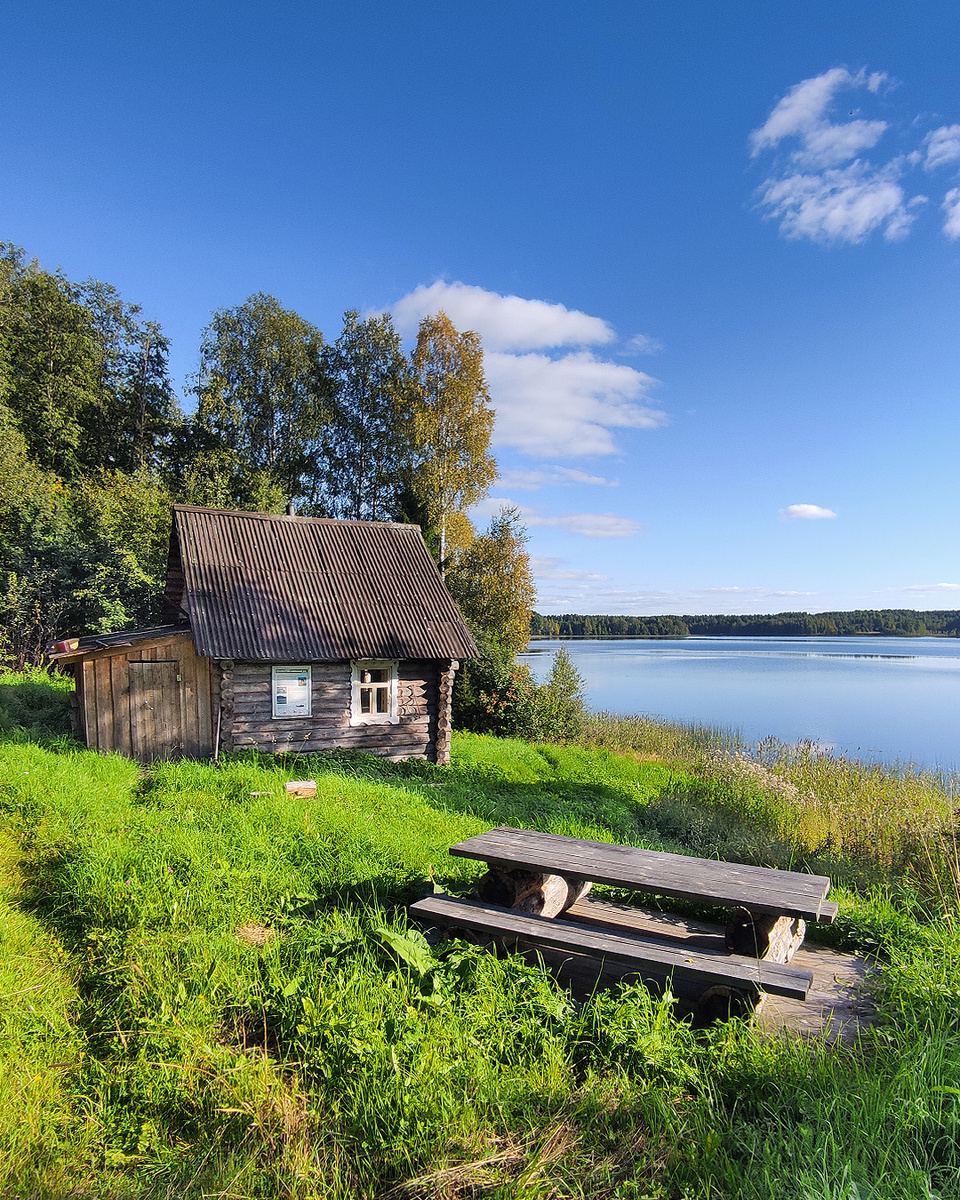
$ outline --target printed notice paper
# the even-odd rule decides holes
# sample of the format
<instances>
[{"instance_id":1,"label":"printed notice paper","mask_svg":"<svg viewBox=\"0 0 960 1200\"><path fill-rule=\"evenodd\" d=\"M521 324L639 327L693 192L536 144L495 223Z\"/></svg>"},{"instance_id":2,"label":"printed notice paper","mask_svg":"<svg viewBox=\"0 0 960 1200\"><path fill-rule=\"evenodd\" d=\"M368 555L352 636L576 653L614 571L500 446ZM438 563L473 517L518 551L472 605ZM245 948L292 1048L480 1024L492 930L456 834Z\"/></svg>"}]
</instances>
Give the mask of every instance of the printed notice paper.
<instances>
[{"instance_id":1,"label":"printed notice paper","mask_svg":"<svg viewBox=\"0 0 960 1200\"><path fill-rule=\"evenodd\" d=\"M311 716L311 694L312 670L310 666L275 666L273 670L273 718Z\"/></svg>"}]
</instances>

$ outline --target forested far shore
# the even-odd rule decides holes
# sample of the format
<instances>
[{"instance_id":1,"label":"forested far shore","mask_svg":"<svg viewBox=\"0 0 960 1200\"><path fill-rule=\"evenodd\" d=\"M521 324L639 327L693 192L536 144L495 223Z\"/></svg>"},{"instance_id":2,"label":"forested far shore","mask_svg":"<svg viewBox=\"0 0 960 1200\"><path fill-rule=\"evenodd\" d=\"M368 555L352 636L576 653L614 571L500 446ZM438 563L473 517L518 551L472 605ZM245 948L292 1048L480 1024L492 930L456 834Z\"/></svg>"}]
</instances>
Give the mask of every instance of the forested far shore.
<instances>
[{"instance_id":1,"label":"forested far shore","mask_svg":"<svg viewBox=\"0 0 960 1200\"><path fill-rule=\"evenodd\" d=\"M726 614L637 616L565 614L551 615L531 614L530 634L532 638L582 637L608 638L617 637L677 638L691 636L835 636L858 635L919 636L960 636L960 610L935 610L884 609L818 613L786 612L771 614L731 615Z\"/></svg>"}]
</instances>

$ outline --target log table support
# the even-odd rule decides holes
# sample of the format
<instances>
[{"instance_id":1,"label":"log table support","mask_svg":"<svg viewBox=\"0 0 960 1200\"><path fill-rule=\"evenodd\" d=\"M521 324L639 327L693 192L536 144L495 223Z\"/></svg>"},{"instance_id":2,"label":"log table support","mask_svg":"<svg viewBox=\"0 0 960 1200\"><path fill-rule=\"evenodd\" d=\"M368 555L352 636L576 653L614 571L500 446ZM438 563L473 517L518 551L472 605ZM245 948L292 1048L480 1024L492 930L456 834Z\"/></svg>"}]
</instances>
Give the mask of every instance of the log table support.
<instances>
[{"instance_id":1,"label":"log table support","mask_svg":"<svg viewBox=\"0 0 960 1200\"><path fill-rule=\"evenodd\" d=\"M748 911L739 911L728 923L725 933L726 946L731 952L763 959L770 962L789 963L803 942L806 930L806 922L800 918L752 913Z\"/></svg>"},{"instance_id":2,"label":"log table support","mask_svg":"<svg viewBox=\"0 0 960 1200\"><path fill-rule=\"evenodd\" d=\"M479 879L477 887L478 898L487 903L542 917L555 917L567 909L591 890L592 882L580 878L534 871L521 868L511 869L489 866L486 874Z\"/></svg>"}]
</instances>

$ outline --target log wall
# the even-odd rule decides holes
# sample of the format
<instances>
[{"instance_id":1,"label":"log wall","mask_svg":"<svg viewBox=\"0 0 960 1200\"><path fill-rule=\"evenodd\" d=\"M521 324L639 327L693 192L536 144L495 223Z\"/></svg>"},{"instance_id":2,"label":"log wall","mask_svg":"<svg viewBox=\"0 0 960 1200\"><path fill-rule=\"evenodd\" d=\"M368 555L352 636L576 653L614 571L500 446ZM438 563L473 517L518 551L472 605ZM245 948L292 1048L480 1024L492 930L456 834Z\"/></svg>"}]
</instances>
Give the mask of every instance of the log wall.
<instances>
[{"instance_id":1,"label":"log wall","mask_svg":"<svg viewBox=\"0 0 960 1200\"><path fill-rule=\"evenodd\" d=\"M419 757L436 760L441 676L449 669L447 662L400 661L398 672L398 724L351 725L351 666L349 662L312 664L312 717L272 718L272 676L270 663L224 660L220 663L221 723L221 749L236 750L254 747L273 753L324 751L340 747L363 749L394 760Z\"/></svg>"}]
</instances>

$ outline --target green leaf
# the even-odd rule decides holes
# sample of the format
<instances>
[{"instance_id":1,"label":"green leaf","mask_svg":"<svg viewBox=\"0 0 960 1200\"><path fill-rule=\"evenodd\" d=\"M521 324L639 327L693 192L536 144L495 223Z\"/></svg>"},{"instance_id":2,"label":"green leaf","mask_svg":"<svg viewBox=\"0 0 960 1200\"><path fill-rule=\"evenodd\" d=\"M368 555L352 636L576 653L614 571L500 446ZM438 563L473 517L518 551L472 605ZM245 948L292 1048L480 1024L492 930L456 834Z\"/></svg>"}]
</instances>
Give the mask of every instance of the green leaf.
<instances>
[{"instance_id":1,"label":"green leaf","mask_svg":"<svg viewBox=\"0 0 960 1200\"><path fill-rule=\"evenodd\" d=\"M401 960L418 972L425 974L435 966L435 960L423 935L413 932L405 934L381 925L373 931L376 937Z\"/></svg>"}]
</instances>

